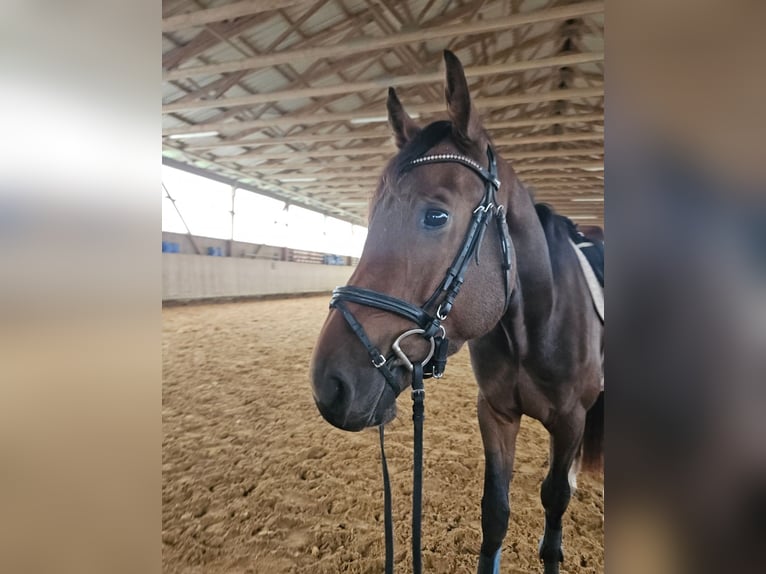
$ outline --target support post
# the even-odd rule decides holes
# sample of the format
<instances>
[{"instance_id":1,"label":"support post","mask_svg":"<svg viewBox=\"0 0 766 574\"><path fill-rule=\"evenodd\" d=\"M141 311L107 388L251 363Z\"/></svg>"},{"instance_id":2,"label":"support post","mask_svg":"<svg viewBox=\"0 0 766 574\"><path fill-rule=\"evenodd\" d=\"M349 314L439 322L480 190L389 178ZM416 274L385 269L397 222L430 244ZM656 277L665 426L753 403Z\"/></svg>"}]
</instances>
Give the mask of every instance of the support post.
<instances>
[{"instance_id":1,"label":"support post","mask_svg":"<svg viewBox=\"0 0 766 574\"><path fill-rule=\"evenodd\" d=\"M162 183L162 187L166 194L166 195L171 202L183 224L186 229L189 239L196 253L200 256L201 252L191 232L189 227L185 221L179 209L176 204L175 199L170 195L168 190L163 181Z\"/></svg>"},{"instance_id":2,"label":"support post","mask_svg":"<svg viewBox=\"0 0 766 574\"><path fill-rule=\"evenodd\" d=\"M234 208L235 208L236 186L231 186L231 208L230 212L231 216L231 234L230 239L228 243L228 251L227 255L230 257L233 257L234 228L235 217L235 213Z\"/></svg>"}]
</instances>

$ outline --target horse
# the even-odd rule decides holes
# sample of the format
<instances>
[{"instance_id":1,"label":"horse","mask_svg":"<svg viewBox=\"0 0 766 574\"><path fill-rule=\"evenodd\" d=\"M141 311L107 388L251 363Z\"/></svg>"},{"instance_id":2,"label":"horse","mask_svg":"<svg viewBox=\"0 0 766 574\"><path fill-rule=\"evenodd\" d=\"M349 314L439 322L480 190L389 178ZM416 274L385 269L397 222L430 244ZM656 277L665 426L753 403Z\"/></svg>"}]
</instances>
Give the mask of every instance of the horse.
<instances>
[{"instance_id":1,"label":"horse","mask_svg":"<svg viewBox=\"0 0 766 574\"><path fill-rule=\"evenodd\" d=\"M538 419L550 433L550 465L540 491L546 521L538 552L546 574L557 574L562 557L562 519L571 496L570 473L576 460L591 470L601 469L603 426L603 323L594 308L585 278L567 231L572 222L543 205L536 205L508 162L495 155L493 143L472 103L462 64L454 54L445 50L447 119L420 128L406 112L394 89L388 89L388 119L398 151L385 168L370 203L368 235L360 260L347 285L336 290L312 355L310 374L314 401L325 420L349 432L386 424L396 417L396 396L408 386L408 375L414 373L440 375L447 357L467 343L478 388L477 412L485 459L481 520L482 540L478 563L478 574L499 574L501 548L510 516L509 494L517 433L522 415Z\"/></svg>"}]
</instances>

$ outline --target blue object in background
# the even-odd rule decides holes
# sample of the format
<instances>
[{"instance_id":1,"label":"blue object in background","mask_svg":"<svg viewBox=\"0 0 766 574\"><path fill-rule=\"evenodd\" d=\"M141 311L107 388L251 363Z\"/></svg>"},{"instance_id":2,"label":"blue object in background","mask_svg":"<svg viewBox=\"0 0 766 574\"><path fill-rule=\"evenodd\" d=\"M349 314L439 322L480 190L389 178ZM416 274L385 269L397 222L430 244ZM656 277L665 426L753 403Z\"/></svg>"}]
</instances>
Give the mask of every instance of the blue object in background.
<instances>
[{"instance_id":1,"label":"blue object in background","mask_svg":"<svg viewBox=\"0 0 766 574\"><path fill-rule=\"evenodd\" d=\"M323 256L323 263L330 265L346 265L345 257L337 255L328 254Z\"/></svg>"}]
</instances>

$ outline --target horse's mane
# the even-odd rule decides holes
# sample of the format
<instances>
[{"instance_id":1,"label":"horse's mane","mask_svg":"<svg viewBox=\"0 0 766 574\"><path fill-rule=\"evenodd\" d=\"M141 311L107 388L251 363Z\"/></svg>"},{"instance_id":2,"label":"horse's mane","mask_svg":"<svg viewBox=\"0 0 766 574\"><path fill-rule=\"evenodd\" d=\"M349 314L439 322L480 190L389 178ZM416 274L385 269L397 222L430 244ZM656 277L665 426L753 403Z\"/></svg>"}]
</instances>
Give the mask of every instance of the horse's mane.
<instances>
[{"instance_id":1,"label":"horse's mane","mask_svg":"<svg viewBox=\"0 0 766 574\"><path fill-rule=\"evenodd\" d=\"M535 208L536 212L544 232L548 245L549 253L554 272L554 275L564 264L564 254L570 249L568 239L576 237L578 232L576 225L572 220L555 212L550 205L543 203L536 203Z\"/></svg>"},{"instance_id":2,"label":"horse's mane","mask_svg":"<svg viewBox=\"0 0 766 574\"><path fill-rule=\"evenodd\" d=\"M558 233L562 234L564 239L568 237L576 236L578 232L576 224L572 220L565 216L556 213L550 204L540 203L536 203L535 207L538 217L547 237Z\"/></svg>"},{"instance_id":3,"label":"horse's mane","mask_svg":"<svg viewBox=\"0 0 766 574\"><path fill-rule=\"evenodd\" d=\"M555 276L566 264L567 254L571 252L570 245L570 240L576 244L582 243L585 238L578 229L576 224L570 219L557 213L548 205L540 203L535 205L535 209L547 240L550 259ZM604 260L603 241L592 241L592 246L582 252L591 265L602 287L604 283Z\"/></svg>"},{"instance_id":4,"label":"horse's mane","mask_svg":"<svg viewBox=\"0 0 766 574\"><path fill-rule=\"evenodd\" d=\"M448 137L452 132L452 125L450 121L443 120L431 123L419 132L412 140L408 142L394 158L386 171L395 176L400 175L411 161L422 155L437 144Z\"/></svg>"}]
</instances>

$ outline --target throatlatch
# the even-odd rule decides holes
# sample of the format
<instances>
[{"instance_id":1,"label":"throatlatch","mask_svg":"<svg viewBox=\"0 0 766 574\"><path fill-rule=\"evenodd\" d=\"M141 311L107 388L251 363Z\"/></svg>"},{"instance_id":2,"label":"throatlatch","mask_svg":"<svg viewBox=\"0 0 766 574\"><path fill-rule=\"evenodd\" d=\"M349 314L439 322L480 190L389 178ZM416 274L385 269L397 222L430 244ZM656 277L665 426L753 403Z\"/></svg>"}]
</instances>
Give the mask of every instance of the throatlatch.
<instances>
[{"instance_id":1,"label":"throatlatch","mask_svg":"<svg viewBox=\"0 0 766 574\"><path fill-rule=\"evenodd\" d=\"M337 287L333 292L329 307L338 309L350 327L367 351L372 364L383 376L396 397L403 390L398 384L392 370L396 360L412 374L412 387L414 438L412 541L413 572L421 574L422 447L425 390L422 379L430 377L441 378L446 367L449 342L443 325L463 284L468 266L472 259L479 263L480 248L491 216L495 218L502 254L502 267L505 286L505 313L511 297L511 256L508 231L504 207L497 204L496 193L500 186L497 176L496 160L492 147L487 146L488 166L486 170L473 159L457 154L438 154L421 156L410 162L405 169L433 163L459 163L474 171L485 183L485 191L482 201L475 209L463 242L443 280L429 299L420 307L401 299L372 290L354 286ZM392 356L386 357L367 335L363 327L345 304L349 302L386 311L403 317L419 327L400 334L392 346ZM390 485L384 447L384 432L382 424L379 428L384 489L386 556L386 574L393 574L393 530ZM430 343L430 351L422 361L413 361L401 350L400 342L411 335L420 335Z\"/></svg>"}]
</instances>

